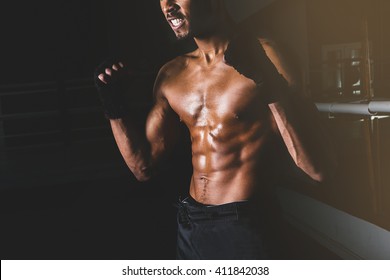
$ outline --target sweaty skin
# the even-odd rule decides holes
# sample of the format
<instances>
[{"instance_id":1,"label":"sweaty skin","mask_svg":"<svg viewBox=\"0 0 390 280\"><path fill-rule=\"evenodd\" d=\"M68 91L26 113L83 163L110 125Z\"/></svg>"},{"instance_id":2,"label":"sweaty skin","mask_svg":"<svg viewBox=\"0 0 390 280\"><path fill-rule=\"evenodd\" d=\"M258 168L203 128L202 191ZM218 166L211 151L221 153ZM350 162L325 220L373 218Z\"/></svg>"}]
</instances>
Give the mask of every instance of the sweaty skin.
<instances>
[{"instance_id":1,"label":"sweaty skin","mask_svg":"<svg viewBox=\"0 0 390 280\"><path fill-rule=\"evenodd\" d=\"M270 148L276 136L283 140L296 165L315 181L322 181L333 164L331 155L326 144L326 138L314 121L306 127L305 133L301 132L302 128L295 117L293 108L287 99L271 104L266 104L264 96L272 93L261 87L256 87L255 82L238 73L235 69L224 62L223 55L232 36L229 20L221 0L160 0L163 13L178 38L193 37L199 48L193 52L179 57L166 64L159 72L154 87L155 104L148 117L146 124L146 134L139 133L130 120L125 118L110 121L117 144L127 164L138 180L145 181L151 178L159 164L176 143L180 120L188 127L192 143L192 154L193 174L190 187L190 195L197 201L205 204L216 205L249 199L253 193L269 184L266 179L270 163ZM268 57L290 85L295 85L293 75L271 42L260 40ZM116 64L98 77L105 83L109 83L111 74L122 69ZM306 113L305 119L314 120L315 112L308 110L301 110Z\"/></svg>"},{"instance_id":2,"label":"sweaty skin","mask_svg":"<svg viewBox=\"0 0 390 280\"><path fill-rule=\"evenodd\" d=\"M190 193L197 201L207 204L219 204L248 199L254 189L261 186L261 170L266 161L264 150L272 134L275 133L273 119L267 106L263 101L262 92L258 90L254 82L244 77L232 68L224 63L222 54L215 56L212 63L205 62L201 50L192 53L176 59L165 66L161 71L162 81L158 84L157 93L165 97L170 106L189 129L192 143L192 153L193 175L190 187Z\"/></svg>"}]
</instances>

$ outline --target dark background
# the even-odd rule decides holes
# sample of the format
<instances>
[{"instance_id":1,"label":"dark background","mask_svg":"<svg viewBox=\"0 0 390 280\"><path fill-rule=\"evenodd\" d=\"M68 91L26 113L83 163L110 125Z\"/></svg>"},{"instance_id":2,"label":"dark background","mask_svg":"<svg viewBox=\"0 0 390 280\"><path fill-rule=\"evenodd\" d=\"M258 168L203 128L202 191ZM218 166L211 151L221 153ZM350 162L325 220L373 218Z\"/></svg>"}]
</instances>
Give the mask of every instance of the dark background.
<instances>
[{"instance_id":1,"label":"dark background","mask_svg":"<svg viewBox=\"0 0 390 280\"><path fill-rule=\"evenodd\" d=\"M92 79L95 67L109 56L119 56L134 68L136 75L131 102L137 124L142 127L150 106L153 81L159 67L175 56L194 47L191 41L177 42L163 17L157 0L139 1L116 0L112 1L73 0L29 1L25 0L4 2L0 11L1 44L0 91L0 184L1 231L0 254L2 259L174 259L176 238L175 203L181 195L185 197L191 172L188 136L183 127L182 140L157 178L146 184L138 183L124 163L114 141L108 122L103 115ZM321 45L361 41L361 11L367 11L357 4L368 1L330 1L307 1L307 43L294 38L292 42L307 60L313 72L309 86L312 96L322 97L319 71ZM388 216L366 213L371 204L364 162L364 134L351 133L342 125L336 139L344 161L340 183L325 189L310 189L309 193L317 191L321 194L313 196L340 209L383 225L388 225ZM283 36L290 32L287 19L272 23L281 10L288 10L292 0L279 0L262 12L255 13L243 23L257 33L284 30ZM290 239L289 258L301 259L338 258L291 228L288 232ZM385 33L387 20L382 8L388 2L374 1L383 5L370 5L376 13L368 12L372 29L380 31L372 34L376 61L383 62L389 40ZM376 62L375 89L379 97L388 97L388 64ZM385 178L383 185L388 181L387 164L381 164ZM388 162L388 148L380 155ZM388 214L388 203L383 203ZM383 202L389 193L384 192ZM384 20L377 24L378 17ZM352 173L362 175L355 178ZM389 146L383 141L383 147Z\"/></svg>"},{"instance_id":2,"label":"dark background","mask_svg":"<svg viewBox=\"0 0 390 280\"><path fill-rule=\"evenodd\" d=\"M9 1L2 3L1 16L1 112L7 116L3 118L4 141L0 155L7 164L1 166L1 204L1 259L175 259L176 226L174 205L189 183L189 165L183 165L181 159L188 156L187 144L177 147L169 166L165 166L160 174L154 181L144 184L138 183L127 169L116 148L108 124L101 111L97 95L92 83L92 77L95 67L109 56L123 57L135 70L138 80L133 100L139 117L136 121L141 125L151 103L151 89L156 71L162 64L180 52L187 43L176 44L161 13L158 1L133 1L127 4L128 11L121 10L121 1L65 0L37 1ZM122 26L122 17L126 17L126 26ZM74 175L77 165L81 171Z\"/></svg>"},{"instance_id":3,"label":"dark background","mask_svg":"<svg viewBox=\"0 0 390 280\"><path fill-rule=\"evenodd\" d=\"M116 147L108 122L103 115L92 79L94 68L109 56L120 56L135 70L136 80L133 85L131 109L137 117L134 121L142 127L151 104L152 85L157 71L164 62L194 47L192 41L177 42L161 13L159 1L100 1L53 0L49 1L9 1L1 9L1 49L2 61L0 86L1 140L0 182L1 232L0 253L2 259L174 259L176 239L176 210L174 206L180 196L186 196L191 172L191 160L187 130L182 129L182 140L157 177L150 183L138 183L127 168ZM304 246L307 250L295 250L289 258L317 258L314 243L304 238L304 244L297 242L295 231L291 231L290 236L295 246Z\"/></svg>"}]
</instances>

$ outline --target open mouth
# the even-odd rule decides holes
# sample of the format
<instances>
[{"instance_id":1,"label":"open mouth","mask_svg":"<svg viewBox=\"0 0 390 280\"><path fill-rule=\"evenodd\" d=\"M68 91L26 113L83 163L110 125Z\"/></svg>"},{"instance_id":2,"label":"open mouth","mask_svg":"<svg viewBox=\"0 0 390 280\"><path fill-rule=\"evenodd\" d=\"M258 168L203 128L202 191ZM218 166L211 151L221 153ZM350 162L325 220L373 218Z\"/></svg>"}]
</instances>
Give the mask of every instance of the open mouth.
<instances>
[{"instance_id":1,"label":"open mouth","mask_svg":"<svg viewBox=\"0 0 390 280\"><path fill-rule=\"evenodd\" d=\"M168 20L171 26L174 30L176 30L180 28L181 28L184 23L184 19L180 18L172 18L168 19Z\"/></svg>"}]
</instances>

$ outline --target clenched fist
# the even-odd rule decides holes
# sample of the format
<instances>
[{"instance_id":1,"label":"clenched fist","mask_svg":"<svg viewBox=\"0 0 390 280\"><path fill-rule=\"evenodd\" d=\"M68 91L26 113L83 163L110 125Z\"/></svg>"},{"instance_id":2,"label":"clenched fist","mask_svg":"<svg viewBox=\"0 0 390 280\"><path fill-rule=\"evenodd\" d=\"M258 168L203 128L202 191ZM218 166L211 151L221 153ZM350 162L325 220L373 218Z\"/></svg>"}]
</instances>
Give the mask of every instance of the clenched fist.
<instances>
[{"instance_id":1,"label":"clenched fist","mask_svg":"<svg viewBox=\"0 0 390 280\"><path fill-rule=\"evenodd\" d=\"M94 76L95 85L99 93L100 99L102 103L104 112L108 119L119 119L123 117L126 113L125 103L123 96L126 89L125 85L127 80L129 76L129 72L123 62L113 59L109 59L99 65L95 71Z\"/></svg>"}]
</instances>

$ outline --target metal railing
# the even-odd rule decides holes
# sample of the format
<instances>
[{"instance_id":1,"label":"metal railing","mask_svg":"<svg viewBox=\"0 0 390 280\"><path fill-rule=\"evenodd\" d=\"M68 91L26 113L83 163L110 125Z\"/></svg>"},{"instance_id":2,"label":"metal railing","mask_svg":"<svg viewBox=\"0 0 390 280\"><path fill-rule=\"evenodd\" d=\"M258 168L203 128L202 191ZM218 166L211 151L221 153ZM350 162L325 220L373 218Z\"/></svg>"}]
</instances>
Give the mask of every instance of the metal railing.
<instances>
[{"instance_id":1,"label":"metal railing","mask_svg":"<svg viewBox=\"0 0 390 280\"><path fill-rule=\"evenodd\" d=\"M385 100L379 101L366 101L346 103L340 103L336 102L332 103L316 103L317 108L320 112L334 114L352 114L366 116L390 115L390 100Z\"/></svg>"},{"instance_id":2,"label":"metal railing","mask_svg":"<svg viewBox=\"0 0 390 280\"><path fill-rule=\"evenodd\" d=\"M332 118L342 118L342 116L353 115L359 117L361 122L363 120L362 131L363 137L365 144L365 153L366 153L368 181L371 199L371 204L374 212L377 216L383 209L382 195L385 187L382 181L383 164L381 161L381 139L383 136L381 126L380 127L381 118L386 118L390 117L390 100L364 100L359 102L341 103L316 103L318 110L322 113L327 113Z\"/></svg>"}]
</instances>

